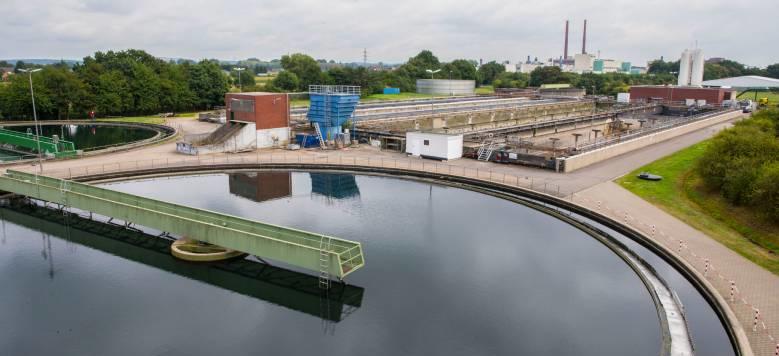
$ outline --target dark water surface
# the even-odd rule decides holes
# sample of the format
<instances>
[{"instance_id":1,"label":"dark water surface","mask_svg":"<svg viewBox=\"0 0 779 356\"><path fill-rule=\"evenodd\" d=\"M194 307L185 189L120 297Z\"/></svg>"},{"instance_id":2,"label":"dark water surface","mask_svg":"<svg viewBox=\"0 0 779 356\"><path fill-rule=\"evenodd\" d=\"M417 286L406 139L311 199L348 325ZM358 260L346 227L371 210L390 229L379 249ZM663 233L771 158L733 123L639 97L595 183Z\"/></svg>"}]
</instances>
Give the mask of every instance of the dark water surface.
<instances>
[{"instance_id":1,"label":"dark water surface","mask_svg":"<svg viewBox=\"0 0 779 356\"><path fill-rule=\"evenodd\" d=\"M41 125L41 136L51 137L56 134L62 139L73 142L77 150L83 150L98 149L121 144L126 144L147 139L156 136L156 131L144 128L115 126L95 125ZM5 126L6 129L22 132L28 132L35 133L35 126ZM17 159L22 154L11 152L0 152L0 160L10 160Z\"/></svg>"},{"instance_id":2,"label":"dark water surface","mask_svg":"<svg viewBox=\"0 0 779 356\"><path fill-rule=\"evenodd\" d=\"M107 184L113 189L359 241L363 244L367 266L348 277L349 288L335 289L358 298L343 304L344 311L321 306L331 302L306 292L311 278L283 270L267 269L258 263L242 262L225 267L204 267L172 259L156 238L134 245L88 235L74 227L59 226L59 236L38 231L47 223L24 222L4 212L0 255L0 355L229 355L657 355L660 349L659 320L649 294L634 272L617 256L590 236L549 216L517 204L465 190L391 178L328 173L266 172L162 178ZM274 276L270 279L244 277L254 272ZM105 233L115 239L121 234Z\"/></svg>"}]
</instances>

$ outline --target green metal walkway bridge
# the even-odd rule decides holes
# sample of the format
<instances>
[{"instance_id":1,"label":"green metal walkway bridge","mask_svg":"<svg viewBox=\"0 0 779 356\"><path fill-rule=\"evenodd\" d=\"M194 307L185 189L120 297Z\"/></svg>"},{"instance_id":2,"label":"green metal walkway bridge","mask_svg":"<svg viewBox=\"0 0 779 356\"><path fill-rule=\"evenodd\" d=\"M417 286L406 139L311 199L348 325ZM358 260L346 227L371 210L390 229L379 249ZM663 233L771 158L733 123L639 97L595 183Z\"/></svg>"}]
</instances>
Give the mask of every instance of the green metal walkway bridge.
<instances>
[{"instance_id":1,"label":"green metal walkway bridge","mask_svg":"<svg viewBox=\"0 0 779 356\"><path fill-rule=\"evenodd\" d=\"M0 129L0 144L7 144L37 152L40 145L40 150L45 154L51 154L58 158L62 157L73 156L77 154L74 143L69 141L42 136L10 130L4 129Z\"/></svg>"},{"instance_id":2,"label":"green metal walkway bridge","mask_svg":"<svg viewBox=\"0 0 779 356\"><path fill-rule=\"evenodd\" d=\"M0 207L0 217L9 222L65 240L73 242L129 260L261 300L328 321L339 322L361 308L364 292L362 287L334 281L328 294L321 293L318 277L245 259L235 259L205 264L180 263L170 253L171 240L154 236L134 229L128 229L118 224L109 224L75 214L63 214L55 208L45 208L30 204L17 204L7 207Z\"/></svg>"},{"instance_id":3,"label":"green metal walkway bridge","mask_svg":"<svg viewBox=\"0 0 779 356\"><path fill-rule=\"evenodd\" d=\"M365 265L361 243L255 221L111 190L87 184L12 170L8 170L0 179L0 190L94 213L202 241L313 271L319 272L321 287L330 287L330 276L341 279Z\"/></svg>"}]
</instances>

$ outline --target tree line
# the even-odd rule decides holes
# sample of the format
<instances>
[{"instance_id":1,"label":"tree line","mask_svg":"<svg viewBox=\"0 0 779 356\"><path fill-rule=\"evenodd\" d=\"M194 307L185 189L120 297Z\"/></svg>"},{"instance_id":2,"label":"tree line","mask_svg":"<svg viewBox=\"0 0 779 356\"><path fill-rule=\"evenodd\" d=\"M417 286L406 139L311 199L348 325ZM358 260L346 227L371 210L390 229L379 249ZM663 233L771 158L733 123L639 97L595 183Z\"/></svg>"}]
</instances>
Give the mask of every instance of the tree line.
<instances>
[{"instance_id":1,"label":"tree line","mask_svg":"<svg viewBox=\"0 0 779 356\"><path fill-rule=\"evenodd\" d=\"M698 163L696 169L707 186L722 195L726 201L736 205L752 207L760 214L774 221L779 221L779 110L764 110L754 114L750 119L739 122L732 128L723 131L713 138Z\"/></svg>"},{"instance_id":2,"label":"tree line","mask_svg":"<svg viewBox=\"0 0 779 356\"><path fill-rule=\"evenodd\" d=\"M570 84L574 87L584 88L590 94L612 95L627 91L631 85L658 85L675 83L675 77L669 72L660 71L656 73L642 74L609 73L603 74L588 73L582 74L562 71L559 67L549 66L536 68L532 73L507 72L503 64L492 61L477 67L477 61L465 59L457 59L450 62L441 62L431 51L423 50L393 71L377 71L362 67L335 67L324 71L313 57L300 53L283 56L281 60L282 71L270 82L262 86L255 86L254 89L269 91L305 92L311 84L360 85L365 95L381 93L384 87L395 87L404 92L414 92L416 88L416 80L423 78L474 80L479 86L488 85L498 88L514 88L535 87L545 84Z\"/></svg>"},{"instance_id":3,"label":"tree line","mask_svg":"<svg viewBox=\"0 0 779 356\"><path fill-rule=\"evenodd\" d=\"M187 60L165 61L140 50L131 49L123 51L98 52L76 64L63 63L42 66L19 62L15 64L16 69L41 67L41 71L33 74L37 110L41 118L50 119L82 118L94 110L98 116L124 116L206 109L223 104L224 94L233 86L248 91L305 92L311 84L357 85L361 87L364 95L381 93L385 87L395 87L404 92L415 92L417 79L426 78L473 80L480 86L488 85L498 88L514 88L535 87L545 84L565 84L586 89L588 94L611 95L628 91L631 85L659 85L675 83L680 62L652 61L647 74L608 73L604 74L563 72L560 68L552 66L540 67L529 73L506 72L504 65L494 61L478 66L475 60L459 59L442 63L430 50L424 50L393 70L377 70L365 67L341 66L300 53L284 56L279 60L263 62L253 58L233 64L220 63L216 60L202 60L198 62ZM30 119L32 111L27 74L18 73L0 87L0 119ZM705 78L754 74L779 77L779 64L771 65L764 69L748 67L735 61L723 60L716 63L706 63ZM255 81L255 75L278 67L284 69L270 81L260 84ZM234 69L239 66L246 68L240 73Z\"/></svg>"},{"instance_id":4,"label":"tree line","mask_svg":"<svg viewBox=\"0 0 779 356\"><path fill-rule=\"evenodd\" d=\"M769 65L765 68L754 67L750 67L736 61L725 59L714 61L710 61L704 64L704 80L713 80L722 78L753 75L775 78L779 79L779 63ZM665 61L661 59L650 62L648 70L649 74L667 74L674 73L678 74L680 66L680 61Z\"/></svg>"},{"instance_id":5,"label":"tree line","mask_svg":"<svg viewBox=\"0 0 779 356\"><path fill-rule=\"evenodd\" d=\"M205 109L224 104L224 95L229 89L230 80L215 61L205 60L195 63L184 61L180 63L163 61L141 50L98 52L71 67L64 63L43 66L41 70L32 74L36 108L40 119L65 119L86 117L90 111L95 111L98 116L116 116L137 115ZM0 119L32 119L32 110L29 79L26 73L17 73L4 85L0 85Z\"/></svg>"}]
</instances>

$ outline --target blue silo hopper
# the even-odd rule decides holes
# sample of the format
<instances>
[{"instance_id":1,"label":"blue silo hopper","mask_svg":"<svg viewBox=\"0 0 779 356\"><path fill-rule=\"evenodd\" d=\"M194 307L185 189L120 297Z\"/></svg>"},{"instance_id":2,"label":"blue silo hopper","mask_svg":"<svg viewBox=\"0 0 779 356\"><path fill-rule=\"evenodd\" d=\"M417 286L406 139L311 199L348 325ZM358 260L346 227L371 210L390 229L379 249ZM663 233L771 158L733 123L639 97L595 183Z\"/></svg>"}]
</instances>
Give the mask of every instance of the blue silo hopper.
<instances>
[{"instance_id":1,"label":"blue silo hopper","mask_svg":"<svg viewBox=\"0 0 779 356\"><path fill-rule=\"evenodd\" d=\"M312 85L309 89L310 104L307 117L311 123L318 123L322 132L324 140L332 140L341 130L342 125L351 118L360 99L360 87L356 86L322 85Z\"/></svg>"}]
</instances>

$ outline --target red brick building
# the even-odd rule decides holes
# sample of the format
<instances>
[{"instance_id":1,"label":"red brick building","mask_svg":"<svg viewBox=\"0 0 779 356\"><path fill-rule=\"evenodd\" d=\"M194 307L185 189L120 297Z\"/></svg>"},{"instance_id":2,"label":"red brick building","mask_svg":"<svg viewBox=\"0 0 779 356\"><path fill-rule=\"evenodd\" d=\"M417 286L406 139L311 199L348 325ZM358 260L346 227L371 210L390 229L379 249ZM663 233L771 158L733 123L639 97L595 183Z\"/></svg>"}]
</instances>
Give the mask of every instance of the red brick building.
<instances>
[{"instance_id":1,"label":"red brick building","mask_svg":"<svg viewBox=\"0 0 779 356\"><path fill-rule=\"evenodd\" d=\"M275 142L281 145L289 144L290 134L289 124L290 120L290 111L288 94L257 92L249 92L245 93L226 93L225 98L227 120L233 121L241 121L255 123L257 132L257 147L271 147Z\"/></svg>"},{"instance_id":2,"label":"red brick building","mask_svg":"<svg viewBox=\"0 0 779 356\"><path fill-rule=\"evenodd\" d=\"M736 91L728 88L706 88L690 87L668 86L632 86L630 89L630 99L647 101L652 100L658 100L680 102L684 102L688 99L699 100L705 100L707 104L717 105L721 105L724 100L736 100Z\"/></svg>"}]
</instances>

